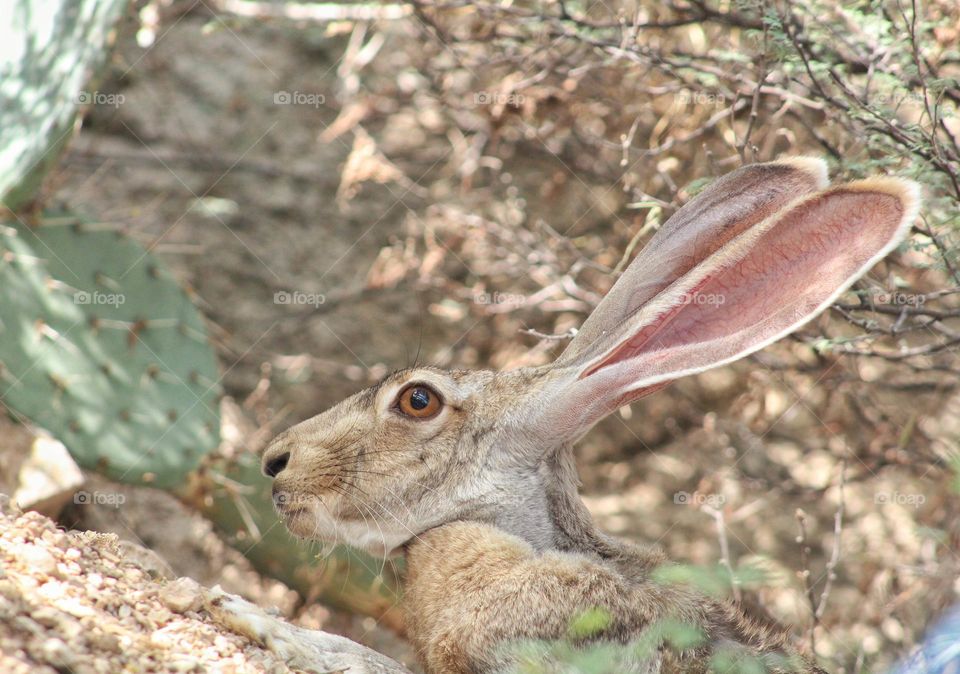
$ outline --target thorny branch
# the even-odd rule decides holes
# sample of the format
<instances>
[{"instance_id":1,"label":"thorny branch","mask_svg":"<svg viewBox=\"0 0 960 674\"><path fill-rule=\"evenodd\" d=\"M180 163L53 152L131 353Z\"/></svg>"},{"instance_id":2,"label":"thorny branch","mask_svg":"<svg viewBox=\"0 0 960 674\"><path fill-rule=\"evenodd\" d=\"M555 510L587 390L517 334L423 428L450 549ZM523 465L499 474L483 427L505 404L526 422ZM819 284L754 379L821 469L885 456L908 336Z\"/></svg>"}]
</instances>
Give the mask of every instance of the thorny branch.
<instances>
[{"instance_id":1,"label":"thorny branch","mask_svg":"<svg viewBox=\"0 0 960 674\"><path fill-rule=\"evenodd\" d=\"M585 10L565 2L504 3L457 0L413 0L408 3L348 6L326 3L318 15L290 17L328 22L333 15L357 23L367 35L380 25L408 22L425 36L423 62L413 64L451 129L452 160L464 189L488 189L491 204L508 201L487 185L503 179L499 150L525 137L528 149L554 159L562 168L541 187L544 204L573 188L586 188L582 214L572 227L554 226L518 200L513 222L505 222L503 207L467 215L438 205L437 218L411 222L411 237L385 251L363 286L329 294L323 311L307 311L288 322L295 329L354 298L408 281L458 302L477 317L519 315L523 332L547 345L567 339L657 227L697 189L676 183L676 167L693 161L715 175L750 160L766 160L798 148L819 147L837 162L838 180L887 171L913 176L927 187L925 210L908 245L857 291L859 303L847 296L833 307L839 320L808 328L800 338L820 351L885 361L911 372L958 376L952 354L960 344L960 293L960 276L955 239L960 225L960 146L957 128L947 121L960 99L947 74L957 71L948 43L938 41L915 0L894 0L867 11L819 1L804 4L770 0L719 5L706 0L674 1L651 7L599 3ZM371 89L355 84L345 88L337 134L347 133L365 118L350 119L352 109L376 110ZM520 302L477 302L500 288L521 288ZM238 0L223 7L242 15L263 9L260 4ZM601 218L595 203L618 194L619 203ZM632 204L656 204L637 214ZM441 267L448 273L431 275L423 270Z\"/></svg>"}]
</instances>

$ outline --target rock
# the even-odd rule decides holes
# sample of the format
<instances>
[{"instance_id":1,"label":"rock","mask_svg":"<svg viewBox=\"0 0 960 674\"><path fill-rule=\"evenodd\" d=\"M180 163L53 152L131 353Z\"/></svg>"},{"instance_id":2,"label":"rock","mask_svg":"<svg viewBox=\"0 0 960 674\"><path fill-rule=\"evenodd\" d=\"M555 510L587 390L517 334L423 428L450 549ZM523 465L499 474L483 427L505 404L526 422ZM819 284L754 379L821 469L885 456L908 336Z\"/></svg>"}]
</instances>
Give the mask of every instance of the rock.
<instances>
[{"instance_id":1,"label":"rock","mask_svg":"<svg viewBox=\"0 0 960 674\"><path fill-rule=\"evenodd\" d=\"M13 494L13 500L20 508L33 510L53 518L59 515L64 506L73 500L74 495L84 482L83 474L63 444L56 440L48 437L38 436L32 442L29 453L22 462L16 480L16 488Z\"/></svg>"},{"instance_id":2,"label":"rock","mask_svg":"<svg viewBox=\"0 0 960 674\"><path fill-rule=\"evenodd\" d=\"M74 662L74 657L69 647L62 639L54 637L50 637L43 642L39 650L46 663L56 668L62 668L69 669Z\"/></svg>"},{"instance_id":3,"label":"rock","mask_svg":"<svg viewBox=\"0 0 960 674\"><path fill-rule=\"evenodd\" d=\"M120 642L117 636L108 632L98 630L89 634L87 639L91 646L101 651L105 651L111 653L120 653Z\"/></svg>"},{"instance_id":4,"label":"rock","mask_svg":"<svg viewBox=\"0 0 960 674\"><path fill-rule=\"evenodd\" d=\"M58 607L70 615L76 618L92 617L96 615L96 611L88 605L84 603L78 598L68 598L58 603Z\"/></svg>"},{"instance_id":5,"label":"rock","mask_svg":"<svg viewBox=\"0 0 960 674\"><path fill-rule=\"evenodd\" d=\"M160 598L164 605L172 611L178 613L184 613L188 611L197 611L203 603L202 589L198 582L188 577L183 577L165 584L160 591Z\"/></svg>"},{"instance_id":6,"label":"rock","mask_svg":"<svg viewBox=\"0 0 960 674\"><path fill-rule=\"evenodd\" d=\"M117 545L118 549L122 554L124 560L139 565L151 578L160 579L174 579L176 575L170 566L160 555L153 551L130 541L120 540Z\"/></svg>"},{"instance_id":7,"label":"rock","mask_svg":"<svg viewBox=\"0 0 960 674\"><path fill-rule=\"evenodd\" d=\"M46 548L29 543L25 543L16 546L12 546L24 565L30 569L48 576L54 573L57 569L57 560Z\"/></svg>"},{"instance_id":8,"label":"rock","mask_svg":"<svg viewBox=\"0 0 960 674\"><path fill-rule=\"evenodd\" d=\"M63 619L63 613L55 608L47 606L42 606L33 611L31 618L44 627L55 627L61 623Z\"/></svg>"},{"instance_id":9,"label":"rock","mask_svg":"<svg viewBox=\"0 0 960 674\"><path fill-rule=\"evenodd\" d=\"M6 494L12 494L19 485L18 476L22 465L30 454L32 443L37 437L27 426L17 423L10 419L4 414L0 414L0 437L4 438L0 446L0 490ZM9 511L9 503L3 503L3 511Z\"/></svg>"}]
</instances>

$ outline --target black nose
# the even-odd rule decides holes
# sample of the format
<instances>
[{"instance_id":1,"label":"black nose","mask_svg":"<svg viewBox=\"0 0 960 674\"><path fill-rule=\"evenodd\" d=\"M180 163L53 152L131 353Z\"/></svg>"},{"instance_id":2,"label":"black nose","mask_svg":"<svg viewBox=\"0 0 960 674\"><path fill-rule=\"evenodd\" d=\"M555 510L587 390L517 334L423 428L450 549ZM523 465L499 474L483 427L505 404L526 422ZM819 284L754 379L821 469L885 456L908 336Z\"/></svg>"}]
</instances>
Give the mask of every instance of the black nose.
<instances>
[{"instance_id":1,"label":"black nose","mask_svg":"<svg viewBox=\"0 0 960 674\"><path fill-rule=\"evenodd\" d=\"M263 472L269 477L273 478L275 477L286 468L290 458L290 453L288 451L276 456L268 458L264 461L263 468Z\"/></svg>"}]
</instances>

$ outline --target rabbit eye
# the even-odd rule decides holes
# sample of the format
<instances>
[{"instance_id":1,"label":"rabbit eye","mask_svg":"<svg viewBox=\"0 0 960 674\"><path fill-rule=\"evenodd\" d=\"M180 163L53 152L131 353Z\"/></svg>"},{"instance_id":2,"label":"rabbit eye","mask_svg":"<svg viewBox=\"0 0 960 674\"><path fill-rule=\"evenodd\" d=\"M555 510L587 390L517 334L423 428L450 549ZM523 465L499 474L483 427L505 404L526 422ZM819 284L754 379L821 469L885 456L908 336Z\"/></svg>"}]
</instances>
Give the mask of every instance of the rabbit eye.
<instances>
[{"instance_id":1,"label":"rabbit eye","mask_svg":"<svg viewBox=\"0 0 960 674\"><path fill-rule=\"evenodd\" d=\"M408 416L420 419L430 418L438 413L442 406L442 401L438 393L423 385L411 385L404 389L400 394L397 405L399 411Z\"/></svg>"}]
</instances>

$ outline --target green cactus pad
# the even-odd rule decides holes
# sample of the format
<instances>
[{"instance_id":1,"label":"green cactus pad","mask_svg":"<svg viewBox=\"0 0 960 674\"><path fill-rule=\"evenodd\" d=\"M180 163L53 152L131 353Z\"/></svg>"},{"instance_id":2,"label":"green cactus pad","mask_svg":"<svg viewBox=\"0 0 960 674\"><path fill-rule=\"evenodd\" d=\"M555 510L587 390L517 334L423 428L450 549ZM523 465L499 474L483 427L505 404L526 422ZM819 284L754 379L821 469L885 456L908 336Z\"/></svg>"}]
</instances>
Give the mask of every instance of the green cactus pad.
<instances>
[{"instance_id":1,"label":"green cactus pad","mask_svg":"<svg viewBox=\"0 0 960 674\"><path fill-rule=\"evenodd\" d=\"M0 225L0 399L7 407L60 438L83 467L95 469L118 481L152 484L167 488L182 485L186 475L219 443L218 370L203 320L185 292L156 258L115 228L85 223L68 216L46 217L41 225L31 228L19 222Z\"/></svg>"},{"instance_id":2,"label":"green cactus pad","mask_svg":"<svg viewBox=\"0 0 960 674\"><path fill-rule=\"evenodd\" d=\"M0 4L0 102L0 201L8 210L16 210L34 199L42 178L52 166L72 135L78 103L92 102L97 92L85 90L90 78L106 61L115 25L129 4L129 0L3 0Z\"/></svg>"}]
</instances>

